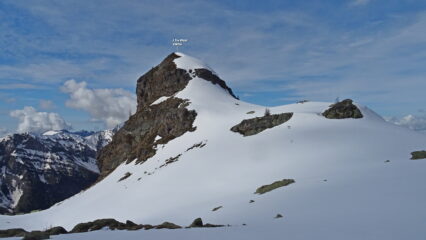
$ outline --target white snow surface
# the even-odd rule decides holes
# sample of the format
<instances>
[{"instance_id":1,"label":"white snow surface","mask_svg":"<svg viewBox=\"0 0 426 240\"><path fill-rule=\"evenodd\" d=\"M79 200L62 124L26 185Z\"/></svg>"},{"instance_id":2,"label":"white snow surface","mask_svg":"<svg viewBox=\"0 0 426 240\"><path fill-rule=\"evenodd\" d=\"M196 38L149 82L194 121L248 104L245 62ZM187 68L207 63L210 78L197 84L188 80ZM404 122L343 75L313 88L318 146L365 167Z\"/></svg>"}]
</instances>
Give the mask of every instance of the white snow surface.
<instances>
[{"instance_id":1,"label":"white snow surface","mask_svg":"<svg viewBox=\"0 0 426 240\"><path fill-rule=\"evenodd\" d=\"M48 136L50 136L60 133L60 131L51 130L49 131L48 131L44 133L43 134L43 135Z\"/></svg>"},{"instance_id":2,"label":"white snow surface","mask_svg":"<svg viewBox=\"0 0 426 240\"><path fill-rule=\"evenodd\" d=\"M207 69L216 74L212 68L211 68L205 63L196 58L192 57L180 52L175 52L176 56L177 55L181 57L175 59L174 62L176 64L177 68L183 69L188 71L190 70L199 69L204 68L202 69Z\"/></svg>"},{"instance_id":3,"label":"white snow surface","mask_svg":"<svg viewBox=\"0 0 426 240\"><path fill-rule=\"evenodd\" d=\"M293 104L270 108L271 114L294 112L293 116L288 122L252 136L245 137L229 129L245 119L264 115L265 107L246 103L232 98L227 91L207 81L195 78L190 81L187 87L175 96L190 100L189 108L198 111L195 123L196 131L186 133L157 149L157 154L142 164L122 164L106 178L89 189L66 200L44 211L16 216L0 216L0 229L23 227L27 230L39 230L51 226L63 226L69 230L78 223L103 218L114 218L120 221L132 220L137 223L156 224L168 221L184 226L188 225L199 216L206 222L218 224L231 224L232 228L204 229L120 231L102 231L85 234L54 236L53 239L264 239L423 239L426 234L426 193L424 185L426 181L426 160L409 160L411 151L426 149L426 135L388 123L368 108L357 104L365 117L361 119L326 119L321 114L332 103L320 102L308 102L301 104ZM253 194L258 187L285 178L295 179L295 183L261 195ZM185 59L175 59L179 68L193 68ZM160 167L166 160L181 154L177 162ZM200 142L207 143L201 148L187 149ZM123 181L117 181L128 172L133 174ZM278 219L273 218L279 213L285 217ZM211 210L219 206L224 206L216 212Z\"/></svg>"},{"instance_id":4,"label":"white snow surface","mask_svg":"<svg viewBox=\"0 0 426 240\"><path fill-rule=\"evenodd\" d=\"M159 98L149 105L155 105L165 101L171 97L169 96L163 96Z\"/></svg>"}]
</instances>

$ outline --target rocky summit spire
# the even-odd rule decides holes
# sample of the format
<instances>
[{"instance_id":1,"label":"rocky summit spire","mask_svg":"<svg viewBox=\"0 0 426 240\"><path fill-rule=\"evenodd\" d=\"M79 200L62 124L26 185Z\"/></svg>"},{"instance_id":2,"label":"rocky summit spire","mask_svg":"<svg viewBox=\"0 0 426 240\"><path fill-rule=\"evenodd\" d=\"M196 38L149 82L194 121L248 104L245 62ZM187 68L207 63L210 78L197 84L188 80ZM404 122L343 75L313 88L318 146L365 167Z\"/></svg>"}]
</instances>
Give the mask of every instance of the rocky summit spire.
<instances>
[{"instance_id":1,"label":"rocky summit spire","mask_svg":"<svg viewBox=\"0 0 426 240\"><path fill-rule=\"evenodd\" d=\"M173 139L180 136L189 131L194 131L197 129L192 125L197 115L196 111L187 109L190 100L175 97L176 93L180 92L188 85L189 81L196 81L205 80L211 82L213 87L221 87L233 97L236 98L231 89L209 67L198 60L180 53L173 53L168 56L158 65L139 78L137 82L137 98L138 104L137 111L114 136L112 142L103 149L101 151L98 156L98 162L101 173L101 178L105 177L124 161L130 162L136 160L137 163L141 163L155 155L157 144L164 144ZM167 97L165 101L156 102L160 97Z\"/></svg>"},{"instance_id":2,"label":"rocky summit spire","mask_svg":"<svg viewBox=\"0 0 426 240\"><path fill-rule=\"evenodd\" d=\"M149 105L162 96L171 96L185 88L190 80L197 78L205 80L219 86L227 91L232 97L237 98L232 91L223 80L218 77L208 66L199 60L181 53L172 53L164 59L160 64L149 71L138 79L136 94L137 92L138 110L142 109Z\"/></svg>"}]
</instances>

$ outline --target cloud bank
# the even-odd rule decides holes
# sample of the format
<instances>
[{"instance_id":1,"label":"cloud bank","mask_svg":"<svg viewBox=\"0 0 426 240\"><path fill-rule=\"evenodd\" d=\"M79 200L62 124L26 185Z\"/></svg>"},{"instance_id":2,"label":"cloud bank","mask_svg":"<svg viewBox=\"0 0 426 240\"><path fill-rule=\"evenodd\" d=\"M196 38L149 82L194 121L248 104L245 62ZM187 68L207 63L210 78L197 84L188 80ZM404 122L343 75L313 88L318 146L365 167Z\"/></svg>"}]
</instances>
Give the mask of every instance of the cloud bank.
<instances>
[{"instance_id":1,"label":"cloud bank","mask_svg":"<svg viewBox=\"0 0 426 240\"><path fill-rule=\"evenodd\" d=\"M393 118L387 118L386 120L397 125L403 126L416 131L426 132L426 117L416 116L411 114L400 118L391 117Z\"/></svg>"},{"instance_id":2,"label":"cloud bank","mask_svg":"<svg viewBox=\"0 0 426 240\"><path fill-rule=\"evenodd\" d=\"M34 108L29 106L25 106L22 110L15 110L10 112L10 116L18 119L19 121L17 132L27 132L42 133L49 130L60 130L67 129L67 130L71 129L71 125L65 122L65 121L60 115L56 113L43 112L39 112Z\"/></svg>"},{"instance_id":3,"label":"cloud bank","mask_svg":"<svg viewBox=\"0 0 426 240\"><path fill-rule=\"evenodd\" d=\"M103 121L108 128L112 128L128 119L130 115L135 112L137 100L135 95L123 89L89 89L86 82L77 82L74 80L70 80L65 82L61 88L62 91L69 94L70 99L65 103L69 107L85 111L89 113L93 120L98 121Z\"/></svg>"}]
</instances>

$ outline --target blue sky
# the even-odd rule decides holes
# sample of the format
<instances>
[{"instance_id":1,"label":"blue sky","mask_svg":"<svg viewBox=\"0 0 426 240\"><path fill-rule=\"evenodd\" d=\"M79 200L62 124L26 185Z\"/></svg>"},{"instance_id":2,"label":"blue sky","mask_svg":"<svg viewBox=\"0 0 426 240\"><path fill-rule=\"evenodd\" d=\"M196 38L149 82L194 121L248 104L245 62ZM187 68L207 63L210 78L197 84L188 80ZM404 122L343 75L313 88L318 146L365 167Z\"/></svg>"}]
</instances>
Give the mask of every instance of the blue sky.
<instances>
[{"instance_id":1,"label":"blue sky","mask_svg":"<svg viewBox=\"0 0 426 240\"><path fill-rule=\"evenodd\" d=\"M113 107L99 111L92 108L100 106L81 101L86 93L101 104L131 100L137 78L159 62L174 49L171 45L172 38L187 38L190 42L179 50L208 62L244 101L272 106L291 103L301 99L320 101L334 101L336 97L353 99L360 103L368 106L383 116L394 116L398 118L411 114L420 119L425 119L426 97L426 1L361 0L311 1L278 0L254 1L168 1L103 0L81 1L2 0L0 4L0 131L14 131L20 127L37 124L42 119L62 118L75 129L103 129L128 113L118 113ZM81 88L72 88L81 94L73 94L70 89L65 89L64 84L72 79ZM56 117L38 114L39 112L56 113ZM33 107L35 111L30 110L24 111L24 107ZM115 95L106 102L107 94Z\"/></svg>"}]
</instances>

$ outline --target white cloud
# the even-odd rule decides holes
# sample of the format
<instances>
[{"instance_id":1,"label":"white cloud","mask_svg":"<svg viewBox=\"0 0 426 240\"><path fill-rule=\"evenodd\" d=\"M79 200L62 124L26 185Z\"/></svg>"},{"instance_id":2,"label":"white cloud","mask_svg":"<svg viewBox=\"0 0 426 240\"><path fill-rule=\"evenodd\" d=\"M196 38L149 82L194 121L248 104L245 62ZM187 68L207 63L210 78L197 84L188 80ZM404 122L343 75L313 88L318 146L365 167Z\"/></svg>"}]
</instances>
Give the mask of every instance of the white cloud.
<instances>
[{"instance_id":1,"label":"white cloud","mask_svg":"<svg viewBox=\"0 0 426 240\"><path fill-rule=\"evenodd\" d=\"M28 132L41 133L50 130L54 130L71 129L71 126L67 123L65 121L59 114L55 113L43 112L39 112L34 108L30 106L26 106L21 110L15 110L10 112L10 117L18 118L19 122L17 132Z\"/></svg>"},{"instance_id":2,"label":"white cloud","mask_svg":"<svg viewBox=\"0 0 426 240\"><path fill-rule=\"evenodd\" d=\"M50 100L40 100L39 103L40 108L46 110L52 109L55 108L55 104Z\"/></svg>"},{"instance_id":3,"label":"white cloud","mask_svg":"<svg viewBox=\"0 0 426 240\"><path fill-rule=\"evenodd\" d=\"M413 130L419 131L426 132L426 117L416 116L410 114L401 118L397 118L393 117L391 118L387 118L386 120L397 125L403 126Z\"/></svg>"},{"instance_id":4,"label":"white cloud","mask_svg":"<svg viewBox=\"0 0 426 240\"><path fill-rule=\"evenodd\" d=\"M67 106L73 108L82 110L88 112L94 120L103 121L108 128L112 128L128 119L130 114L134 113L136 109L136 95L122 89L89 89L86 82L77 82L74 80L70 80L65 82L61 89L64 92L69 94L70 98L66 103Z\"/></svg>"}]
</instances>

